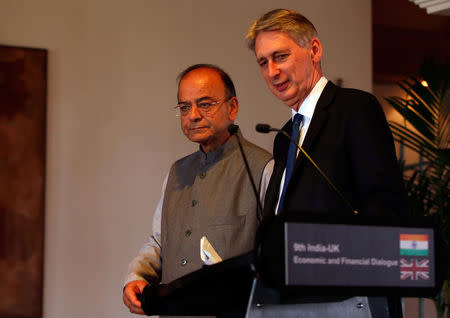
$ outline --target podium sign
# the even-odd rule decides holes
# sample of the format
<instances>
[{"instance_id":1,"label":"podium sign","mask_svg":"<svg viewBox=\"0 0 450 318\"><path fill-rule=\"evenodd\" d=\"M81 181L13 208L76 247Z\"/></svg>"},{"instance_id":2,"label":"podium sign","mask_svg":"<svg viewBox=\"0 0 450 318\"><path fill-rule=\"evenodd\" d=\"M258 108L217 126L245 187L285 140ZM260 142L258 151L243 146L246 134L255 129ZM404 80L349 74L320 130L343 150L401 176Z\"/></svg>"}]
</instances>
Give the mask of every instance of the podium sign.
<instances>
[{"instance_id":1,"label":"podium sign","mask_svg":"<svg viewBox=\"0 0 450 318\"><path fill-rule=\"evenodd\" d=\"M348 295L421 297L435 296L440 289L448 269L449 253L436 224L432 218L409 218L366 216L341 216L337 213L326 215L316 215L305 213L286 213L269 218L261 225L258 233L256 266L259 276L267 287L278 289L284 297Z\"/></svg>"},{"instance_id":2,"label":"podium sign","mask_svg":"<svg viewBox=\"0 0 450 318\"><path fill-rule=\"evenodd\" d=\"M296 223L285 222L285 286L331 286L360 287L367 286L380 287L435 288L435 262L434 233L433 229L425 228L377 226L337 224Z\"/></svg>"}]
</instances>

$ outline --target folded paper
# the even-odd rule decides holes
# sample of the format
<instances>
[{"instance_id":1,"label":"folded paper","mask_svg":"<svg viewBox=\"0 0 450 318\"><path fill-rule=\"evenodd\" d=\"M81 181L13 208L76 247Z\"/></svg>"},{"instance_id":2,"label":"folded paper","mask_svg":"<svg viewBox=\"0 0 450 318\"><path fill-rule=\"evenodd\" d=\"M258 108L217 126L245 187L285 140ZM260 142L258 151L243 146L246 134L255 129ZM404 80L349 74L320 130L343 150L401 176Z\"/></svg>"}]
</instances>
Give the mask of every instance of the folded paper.
<instances>
[{"instance_id":1,"label":"folded paper","mask_svg":"<svg viewBox=\"0 0 450 318\"><path fill-rule=\"evenodd\" d=\"M204 264L208 265L212 265L218 263L222 261L222 259L217 253L211 244L205 236L203 236L200 241L200 256Z\"/></svg>"}]
</instances>

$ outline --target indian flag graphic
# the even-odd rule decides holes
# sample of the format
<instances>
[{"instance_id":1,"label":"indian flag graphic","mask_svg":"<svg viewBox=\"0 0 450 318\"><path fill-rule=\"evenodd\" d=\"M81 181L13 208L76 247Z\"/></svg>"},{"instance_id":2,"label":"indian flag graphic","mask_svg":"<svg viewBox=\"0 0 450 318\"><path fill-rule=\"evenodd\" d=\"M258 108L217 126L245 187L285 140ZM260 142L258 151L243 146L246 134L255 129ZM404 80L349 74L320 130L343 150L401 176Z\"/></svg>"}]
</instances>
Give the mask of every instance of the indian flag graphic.
<instances>
[{"instance_id":1,"label":"indian flag graphic","mask_svg":"<svg viewBox=\"0 0 450 318\"><path fill-rule=\"evenodd\" d=\"M424 256L428 256L428 235L418 234L400 234L400 255L407 255Z\"/></svg>"}]
</instances>

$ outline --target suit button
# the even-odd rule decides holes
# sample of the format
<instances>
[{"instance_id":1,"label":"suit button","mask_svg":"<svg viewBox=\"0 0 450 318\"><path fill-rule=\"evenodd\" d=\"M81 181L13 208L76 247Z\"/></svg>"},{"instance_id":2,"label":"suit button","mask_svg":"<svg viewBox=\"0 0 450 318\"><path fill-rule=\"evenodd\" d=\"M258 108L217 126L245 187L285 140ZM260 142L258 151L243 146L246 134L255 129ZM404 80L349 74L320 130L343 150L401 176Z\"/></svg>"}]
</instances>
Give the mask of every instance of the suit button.
<instances>
[{"instance_id":1,"label":"suit button","mask_svg":"<svg viewBox=\"0 0 450 318\"><path fill-rule=\"evenodd\" d=\"M192 231L189 229L185 231L185 236L188 237L192 234Z\"/></svg>"},{"instance_id":2,"label":"suit button","mask_svg":"<svg viewBox=\"0 0 450 318\"><path fill-rule=\"evenodd\" d=\"M205 172L201 172L203 173L200 173L199 177L202 179L204 179L206 177L206 173Z\"/></svg>"},{"instance_id":3,"label":"suit button","mask_svg":"<svg viewBox=\"0 0 450 318\"><path fill-rule=\"evenodd\" d=\"M359 309L360 309L364 308L364 304L362 303L358 303L356 307Z\"/></svg>"},{"instance_id":4,"label":"suit button","mask_svg":"<svg viewBox=\"0 0 450 318\"><path fill-rule=\"evenodd\" d=\"M182 259L181 262L181 266L185 266L187 264L187 260L186 259Z\"/></svg>"},{"instance_id":5,"label":"suit button","mask_svg":"<svg viewBox=\"0 0 450 318\"><path fill-rule=\"evenodd\" d=\"M196 206L198 203L198 201L196 200L192 200L192 207Z\"/></svg>"}]
</instances>

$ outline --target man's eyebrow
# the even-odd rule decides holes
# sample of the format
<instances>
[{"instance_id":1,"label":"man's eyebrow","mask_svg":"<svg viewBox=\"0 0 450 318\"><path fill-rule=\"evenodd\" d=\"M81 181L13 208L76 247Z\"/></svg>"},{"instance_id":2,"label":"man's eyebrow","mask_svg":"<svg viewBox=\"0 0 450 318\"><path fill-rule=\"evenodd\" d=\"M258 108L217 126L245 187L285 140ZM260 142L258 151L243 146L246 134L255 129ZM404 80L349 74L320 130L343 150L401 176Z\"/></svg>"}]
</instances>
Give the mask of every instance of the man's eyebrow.
<instances>
[{"instance_id":1,"label":"man's eyebrow","mask_svg":"<svg viewBox=\"0 0 450 318\"><path fill-rule=\"evenodd\" d=\"M283 50L279 50L271 52L268 56L274 56L281 53L281 54L288 53L289 53L289 49L281 49ZM268 58L264 56L256 59L258 63L262 61L267 59Z\"/></svg>"},{"instance_id":2,"label":"man's eyebrow","mask_svg":"<svg viewBox=\"0 0 450 318\"><path fill-rule=\"evenodd\" d=\"M261 57L257 59L257 63L263 62L261 61L268 59L265 57Z\"/></svg>"},{"instance_id":3,"label":"man's eyebrow","mask_svg":"<svg viewBox=\"0 0 450 318\"><path fill-rule=\"evenodd\" d=\"M201 102L207 100L213 100L215 99L209 96L203 96L201 97L196 99L195 102ZM191 104L191 102L187 101L178 101L178 104Z\"/></svg>"},{"instance_id":4,"label":"man's eyebrow","mask_svg":"<svg viewBox=\"0 0 450 318\"><path fill-rule=\"evenodd\" d=\"M196 100L197 103L200 102L207 100L213 100L215 99L209 96L203 96L197 99Z\"/></svg>"}]
</instances>

